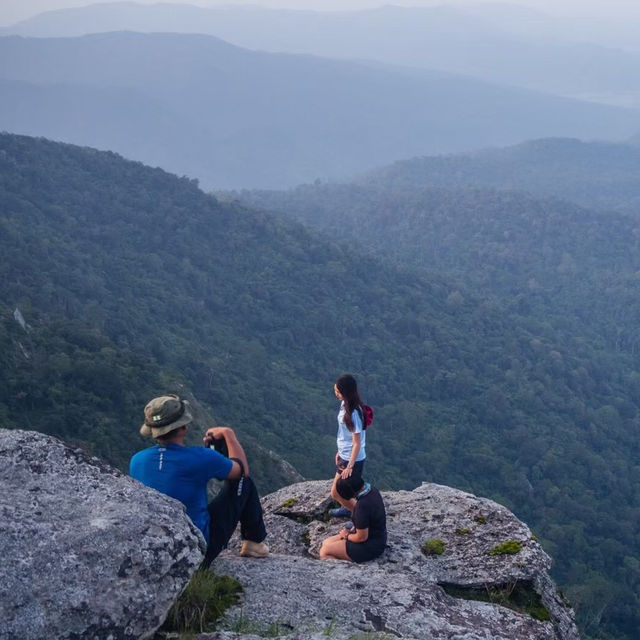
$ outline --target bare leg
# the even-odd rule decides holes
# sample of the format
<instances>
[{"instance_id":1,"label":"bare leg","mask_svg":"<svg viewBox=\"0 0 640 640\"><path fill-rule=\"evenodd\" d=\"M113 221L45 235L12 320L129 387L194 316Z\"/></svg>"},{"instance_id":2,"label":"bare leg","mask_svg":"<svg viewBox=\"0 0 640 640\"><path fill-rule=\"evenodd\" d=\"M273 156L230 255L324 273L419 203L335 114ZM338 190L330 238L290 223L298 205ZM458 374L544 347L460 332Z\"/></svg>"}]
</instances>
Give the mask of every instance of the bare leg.
<instances>
[{"instance_id":1,"label":"bare leg","mask_svg":"<svg viewBox=\"0 0 640 640\"><path fill-rule=\"evenodd\" d=\"M322 559L339 559L352 561L350 557L347 555L346 548L346 540L342 538L341 534L337 534L324 540L319 552L319 557Z\"/></svg>"}]
</instances>

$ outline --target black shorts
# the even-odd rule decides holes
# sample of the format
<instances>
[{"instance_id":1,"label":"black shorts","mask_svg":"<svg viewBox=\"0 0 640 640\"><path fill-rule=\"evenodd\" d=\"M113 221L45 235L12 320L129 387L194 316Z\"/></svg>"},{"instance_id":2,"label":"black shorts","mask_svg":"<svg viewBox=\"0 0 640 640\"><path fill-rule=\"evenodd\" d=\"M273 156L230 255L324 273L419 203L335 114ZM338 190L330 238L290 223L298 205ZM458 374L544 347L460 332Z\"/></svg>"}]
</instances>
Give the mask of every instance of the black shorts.
<instances>
[{"instance_id":1,"label":"black shorts","mask_svg":"<svg viewBox=\"0 0 640 640\"><path fill-rule=\"evenodd\" d=\"M368 540L362 543L355 543L347 539L346 544L346 552L349 557L354 563L362 563L377 558L385 551L386 544L383 540Z\"/></svg>"},{"instance_id":2,"label":"black shorts","mask_svg":"<svg viewBox=\"0 0 640 640\"><path fill-rule=\"evenodd\" d=\"M364 460L361 461L355 462L352 471L351 476L344 481L350 485L356 491L362 486L362 473L364 464ZM347 467L348 463L349 462L339 457L336 467L336 474L341 474L343 470Z\"/></svg>"}]
</instances>

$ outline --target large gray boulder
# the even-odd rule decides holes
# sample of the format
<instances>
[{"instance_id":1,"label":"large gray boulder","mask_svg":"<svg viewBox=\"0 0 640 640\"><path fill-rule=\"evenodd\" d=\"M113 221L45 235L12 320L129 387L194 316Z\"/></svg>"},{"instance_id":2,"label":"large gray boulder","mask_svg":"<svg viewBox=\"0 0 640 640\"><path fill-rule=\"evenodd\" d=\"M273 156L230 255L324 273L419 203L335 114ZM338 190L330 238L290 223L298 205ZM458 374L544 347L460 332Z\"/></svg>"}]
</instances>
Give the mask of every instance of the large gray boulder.
<instances>
[{"instance_id":1,"label":"large gray boulder","mask_svg":"<svg viewBox=\"0 0 640 640\"><path fill-rule=\"evenodd\" d=\"M388 515L389 547L381 559L362 565L316 558L321 540L339 530L344 522L328 518L330 482L297 483L263 498L271 554L267 559L249 561L238 556L233 544L212 564L214 572L235 576L245 588L241 602L227 612L226 629L200 638L232 640L267 635L277 628L291 639L345 638L380 634L383 638L479 640L579 640L571 609L557 591L548 574L551 560L532 536L531 531L508 510L495 502L444 486L426 483L412 491L383 492ZM427 556L421 549L427 541L442 540L444 552ZM508 541L516 553L490 554L495 548ZM236 629L244 627L255 635L239 634ZM510 591L510 602L496 602ZM478 597L493 598L494 602L479 602Z\"/></svg>"},{"instance_id":2,"label":"large gray boulder","mask_svg":"<svg viewBox=\"0 0 640 640\"><path fill-rule=\"evenodd\" d=\"M168 611L203 558L204 540L185 513L181 503L147 488L104 463L45 435L36 432L0 430L0 547L4 561L0 567L0 640L85 639L117 639L148 637L162 624Z\"/></svg>"}]
</instances>

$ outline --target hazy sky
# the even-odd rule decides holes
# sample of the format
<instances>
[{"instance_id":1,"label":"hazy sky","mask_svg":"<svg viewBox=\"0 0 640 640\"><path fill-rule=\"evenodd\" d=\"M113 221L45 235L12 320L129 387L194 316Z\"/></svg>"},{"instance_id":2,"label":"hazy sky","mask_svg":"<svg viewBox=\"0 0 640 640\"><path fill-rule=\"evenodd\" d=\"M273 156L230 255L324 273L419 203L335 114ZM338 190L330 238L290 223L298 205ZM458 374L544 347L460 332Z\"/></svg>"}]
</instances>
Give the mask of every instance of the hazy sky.
<instances>
[{"instance_id":1,"label":"hazy sky","mask_svg":"<svg viewBox=\"0 0 640 640\"><path fill-rule=\"evenodd\" d=\"M463 4L474 5L490 2L492 0L251 0L172 0L173 3L189 4L202 6L251 4L274 8L288 8L326 10L363 9L389 4L395 4L403 6L423 6ZM640 19L640 0L514 0L508 4L519 4L537 8L556 15L571 16L597 16L621 19ZM48 10L93 4L90 0L0 0L0 24L7 25ZM159 0L136 0L141 3L150 4L157 3ZM114 2L118 0L102 0L102 2Z\"/></svg>"}]
</instances>

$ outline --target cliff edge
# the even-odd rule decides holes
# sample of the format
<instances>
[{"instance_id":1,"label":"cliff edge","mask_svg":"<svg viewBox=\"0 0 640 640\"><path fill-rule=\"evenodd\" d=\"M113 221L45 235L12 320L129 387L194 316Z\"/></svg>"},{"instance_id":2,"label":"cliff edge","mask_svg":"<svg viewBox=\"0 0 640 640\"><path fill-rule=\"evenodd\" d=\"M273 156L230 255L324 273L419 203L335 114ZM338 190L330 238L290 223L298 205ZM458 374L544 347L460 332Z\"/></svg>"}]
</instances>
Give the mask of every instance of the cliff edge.
<instances>
[{"instance_id":1,"label":"cliff edge","mask_svg":"<svg viewBox=\"0 0 640 640\"><path fill-rule=\"evenodd\" d=\"M317 551L322 540L340 529L345 521L328 518L330 483L324 480L291 485L263 498L271 556L261 561L249 561L239 557L234 543L211 566L216 573L235 576L245 589L240 604L227 611L226 626L253 628L257 638L277 632L290 638L380 638L482 640L578 640L573 613L547 573L552 562L523 523L502 505L449 487L426 483L411 491L383 492L388 516L389 547L380 559L361 565L332 560L317 560ZM202 640L254 637L224 632L199 636Z\"/></svg>"}]
</instances>

